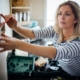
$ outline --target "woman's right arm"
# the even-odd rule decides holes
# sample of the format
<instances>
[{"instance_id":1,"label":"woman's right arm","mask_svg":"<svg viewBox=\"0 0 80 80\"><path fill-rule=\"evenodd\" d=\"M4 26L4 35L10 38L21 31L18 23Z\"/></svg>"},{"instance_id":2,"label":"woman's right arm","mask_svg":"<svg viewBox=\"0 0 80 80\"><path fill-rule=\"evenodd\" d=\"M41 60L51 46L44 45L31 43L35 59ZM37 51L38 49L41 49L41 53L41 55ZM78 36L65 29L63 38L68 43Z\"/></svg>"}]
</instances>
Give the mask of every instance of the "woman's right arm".
<instances>
[{"instance_id":1,"label":"woman's right arm","mask_svg":"<svg viewBox=\"0 0 80 80\"><path fill-rule=\"evenodd\" d=\"M35 38L35 36L32 30L27 28L25 28L19 25L15 18L16 17L12 14L8 14L10 15L4 15L6 16L2 15L5 19L5 21L8 21L6 22L9 27L24 37L29 38Z\"/></svg>"},{"instance_id":2,"label":"woman's right arm","mask_svg":"<svg viewBox=\"0 0 80 80\"><path fill-rule=\"evenodd\" d=\"M8 26L18 33L26 38L34 39L33 38L39 39L48 38L52 38L54 36L55 32L53 28L53 26L48 27L34 30L33 28L33 30L31 29L20 26L17 22L14 15L12 14L8 14L10 15L6 15L5 18L5 20L8 22L6 22Z\"/></svg>"},{"instance_id":3,"label":"woman's right arm","mask_svg":"<svg viewBox=\"0 0 80 80\"><path fill-rule=\"evenodd\" d=\"M25 28L19 25L16 25L18 26L12 29L21 35L26 38L30 38L31 39L35 38L35 36L32 30L28 28Z\"/></svg>"}]
</instances>

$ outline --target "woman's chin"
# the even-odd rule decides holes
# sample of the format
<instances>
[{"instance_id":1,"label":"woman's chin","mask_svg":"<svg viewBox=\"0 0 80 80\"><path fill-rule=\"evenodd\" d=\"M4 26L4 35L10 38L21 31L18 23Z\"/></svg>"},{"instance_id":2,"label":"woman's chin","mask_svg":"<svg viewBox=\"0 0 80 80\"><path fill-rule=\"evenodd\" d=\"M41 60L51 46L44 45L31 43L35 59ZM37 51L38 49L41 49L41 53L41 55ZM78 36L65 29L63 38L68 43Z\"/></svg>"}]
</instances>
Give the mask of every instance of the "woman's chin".
<instances>
[{"instance_id":1,"label":"woman's chin","mask_svg":"<svg viewBox=\"0 0 80 80\"><path fill-rule=\"evenodd\" d=\"M60 26L61 29L66 29L66 27L64 26Z\"/></svg>"}]
</instances>

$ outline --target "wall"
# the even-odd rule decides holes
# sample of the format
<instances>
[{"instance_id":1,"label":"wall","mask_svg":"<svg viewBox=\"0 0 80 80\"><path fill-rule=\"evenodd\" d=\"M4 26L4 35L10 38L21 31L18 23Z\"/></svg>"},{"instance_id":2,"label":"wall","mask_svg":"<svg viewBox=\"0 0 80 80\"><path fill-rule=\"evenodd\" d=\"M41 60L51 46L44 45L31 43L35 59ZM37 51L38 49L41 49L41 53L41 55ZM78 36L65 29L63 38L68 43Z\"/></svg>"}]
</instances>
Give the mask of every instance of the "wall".
<instances>
[{"instance_id":1,"label":"wall","mask_svg":"<svg viewBox=\"0 0 80 80\"><path fill-rule=\"evenodd\" d=\"M39 26L42 27L46 27L47 26L46 22L47 24L46 20L47 22L47 0L28 0L30 1L31 11L31 19L34 19L38 21L39 22ZM78 4L80 4L80 0L72 0L78 2Z\"/></svg>"},{"instance_id":2,"label":"wall","mask_svg":"<svg viewBox=\"0 0 80 80\"><path fill-rule=\"evenodd\" d=\"M6 63L7 51L0 53L0 80L7 80L7 67ZM3 15L9 14L10 10L9 12L9 0L0 0L0 4L1 2L0 7L0 13L5 14ZM4 25L6 26L6 33L8 36L11 36L11 31L7 26L8 25ZM1 49L1 48L0 47L0 49Z\"/></svg>"},{"instance_id":3,"label":"wall","mask_svg":"<svg viewBox=\"0 0 80 80\"><path fill-rule=\"evenodd\" d=\"M45 6L45 0L29 0L30 4L31 9L30 7L31 15L31 19L37 20L39 24L40 27L44 27L45 19L44 21L45 14L44 16Z\"/></svg>"},{"instance_id":4,"label":"wall","mask_svg":"<svg viewBox=\"0 0 80 80\"><path fill-rule=\"evenodd\" d=\"M10 14L10 9L9 0L2 0L3 2L3 13L4 15L9 14ZM6 24L6 33L8 36L12 36L12 31Z\"/></svg>"},{"instance_id":5,"label":"wall","mask_svg":"<svg viewBox=\"0 0 80 80\"><path fill-rule=\"evenodd\" d=\"M0 3L2 1L2 6L1 7L3 11L1 12L5 15L10 14L10 5L9 0L4 0L0 0ZM5 34L11 37L12 37L12 31L7 25L6 23L5 25L6 30ZM6 55L7 55L7 54L6 53Z\"/></svg>"},{"instance_id":6,"label":"wall","mask_svg":"<svg viewBox=\"0 0 80 80\"><path fill-rule=\"evenodd\" d=\"M1 2L0 7L0 13L3 13L5 15L10 13L10 9L8 8L10 8L9 4L9 0L0 0L0 4ZM12 36L12 31L6 24L6 33L8 36Z\"/></svg>"}]
</instances>

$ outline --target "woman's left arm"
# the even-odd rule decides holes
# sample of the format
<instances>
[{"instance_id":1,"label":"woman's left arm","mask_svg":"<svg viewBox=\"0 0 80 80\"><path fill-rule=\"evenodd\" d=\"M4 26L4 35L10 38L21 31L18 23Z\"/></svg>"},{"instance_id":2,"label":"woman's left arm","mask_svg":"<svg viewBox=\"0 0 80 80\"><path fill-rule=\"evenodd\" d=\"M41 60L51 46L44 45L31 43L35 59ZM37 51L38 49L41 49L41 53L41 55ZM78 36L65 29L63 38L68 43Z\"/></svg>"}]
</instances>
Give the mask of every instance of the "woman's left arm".
<instances>
[{"instance_id":1,"label":"woman's left arm","mask_svg":"<svg viewBox=\"0 0 80 80\"><path fill-rule=\"evenodd\" d=\"M44 46L32 44L21 41L19 41L18 44L17 50L18 49L29 52L30 53L40 56L46 57L49 58L54 58L56 54L56 48L55 48L52 46Z\"/></svg>"},{"instance_id":2,"label":"woman's left arm","mask_svg":"<svg viewBox=\"0 0 80 80\"><path fill-rule=\"evenodd\" d=\"M4 34L2 35L5 37L0 38L1 41L2 39L2 42L0 42L0 47L4 49L0 51L0 52L8 50L17 49L25 51L36 55L45 57L50 58L54 58L56 54L56 49L52 46L53 47L49 46L44 46L32 44L26 42L18 39L9 37Z\"/></svg>"}]
</instances>

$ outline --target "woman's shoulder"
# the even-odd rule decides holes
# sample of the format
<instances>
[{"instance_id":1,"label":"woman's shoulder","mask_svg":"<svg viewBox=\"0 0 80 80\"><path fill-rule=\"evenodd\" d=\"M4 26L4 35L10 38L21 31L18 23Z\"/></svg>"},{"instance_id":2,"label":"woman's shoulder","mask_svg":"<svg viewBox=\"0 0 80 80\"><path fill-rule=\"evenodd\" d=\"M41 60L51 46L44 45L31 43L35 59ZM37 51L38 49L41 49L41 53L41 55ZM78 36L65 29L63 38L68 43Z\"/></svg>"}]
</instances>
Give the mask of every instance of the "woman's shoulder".
<instances>
[{"instance_id":1,"label":"woman's shoulder","mask_svg":"<svg viewBox=\"0 0 80 80\"><path fill-rule=\"evenodd\" d=\"M78 37L73 40L72 41L72 42L76 42L74 41L79 42L80 42L80 37Z\"/></svg>"}]
</instances>

